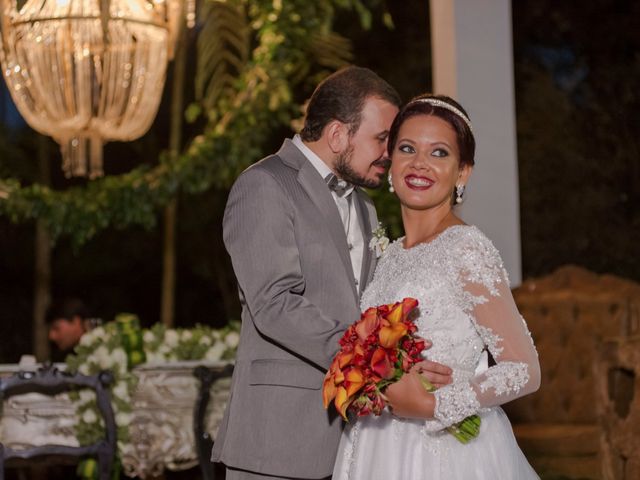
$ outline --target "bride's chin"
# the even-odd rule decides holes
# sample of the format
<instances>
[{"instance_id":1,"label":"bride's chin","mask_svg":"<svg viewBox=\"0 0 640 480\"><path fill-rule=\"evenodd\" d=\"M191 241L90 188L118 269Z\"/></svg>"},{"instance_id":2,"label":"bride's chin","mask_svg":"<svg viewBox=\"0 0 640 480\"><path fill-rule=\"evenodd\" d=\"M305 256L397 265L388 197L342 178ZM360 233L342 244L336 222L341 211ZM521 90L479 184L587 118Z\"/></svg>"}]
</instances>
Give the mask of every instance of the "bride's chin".
<instances>
[{"instance_id":1,"label":"bride's chin","mask_svg":"<svg viewBox=\"0 0 640 480\"><path fill-rule=\"evenodd\" d=\"M411 211L422 212L427 212L433 207L430 205L426 205L418 203L412 202L402 202L401 200L401 205L406 209Z\"/></svg>"}]
</instances>

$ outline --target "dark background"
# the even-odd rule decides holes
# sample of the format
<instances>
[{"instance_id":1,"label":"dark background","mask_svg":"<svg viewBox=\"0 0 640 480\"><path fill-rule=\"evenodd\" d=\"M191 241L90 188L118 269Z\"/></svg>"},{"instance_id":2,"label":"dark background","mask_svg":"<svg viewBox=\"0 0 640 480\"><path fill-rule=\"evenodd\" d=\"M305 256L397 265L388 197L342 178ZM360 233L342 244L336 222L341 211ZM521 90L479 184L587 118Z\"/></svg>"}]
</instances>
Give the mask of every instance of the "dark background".
<instances>
[{"instance_id":1,"label":"dark background","mask_svg":"<svg viewBox=\"0 0 640 480\"><path fill-rule=\"evenodd\" d=\"M565 264L578 264L600 274L605 272L640 281L640 257L637 246L640 235L640 107L638 84L640 73L640 2L605 0L559 2L517 0L513 2L513 24L523 269L524 278L544 275ZM151 231L135 228L105 231L76 252L65 238L56 243L53 253L53 297L76 295L86 299L95 315L109 321L117 312L130 311L138 314L144 327L159 320L161 271L162 225ZM227 192L209 191L199 196L180 196L177 249L176 326L189 326L199 323L221 326L231 318L238 318L237 306L227 299L234 293L228 261L221 245L221 215ZM355 63L372 68L394 85L405 100L431 88L428 1L405 0L388 4L396 28L389 30L376 19L372 31L361 30L354 15L340 13L336 29L354 42ZM5 218L0 219L0 363L15 362L32 348L33 255L34 225L14 225ZM32 181L37 175L36 152L39 144L49 152L54 187L63 188L84 180L66 181L61 172L57 145L50 140L41 140L18 119L3 84L0 93L0 174ZM167 148L169 109L166 97L151 131L137 142L107 144L105 151L106 173L121 173L143 162L154 164L160 151ZM387 222L394 225L395 207L385 200L387 193L376 194L380 212ZM277 147L290 132L282 131L265 148L265 154ZM186 127L186 142L193 133L193 127ZM170 91L171 76L165 91Z\"/></svg>"}]
</instances>

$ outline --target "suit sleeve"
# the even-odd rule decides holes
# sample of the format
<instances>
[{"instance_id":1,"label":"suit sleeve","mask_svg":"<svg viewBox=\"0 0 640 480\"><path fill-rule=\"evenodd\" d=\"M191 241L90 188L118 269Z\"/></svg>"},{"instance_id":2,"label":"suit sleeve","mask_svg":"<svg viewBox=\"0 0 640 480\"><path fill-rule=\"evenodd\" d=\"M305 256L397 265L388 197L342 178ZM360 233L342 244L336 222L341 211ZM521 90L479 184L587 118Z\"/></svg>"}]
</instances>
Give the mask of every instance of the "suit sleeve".
<instances>
[{"instance_id":1,"label":"suit sleeve","mask_svg":"<svg viewBox=\"0 0 640 480\"><path fill-rule=\"evenodd\" d=\"M326 369L329 365L338 347L338 342L343 330L338 320L327 317L319 308L304 297L305 279L300 264L299 253L294 232L294 216L290 199L276 179L267 171L254 167L244 172L235 183L230 193L223 220L223 232L225 245L230 255L235 273L253 322L260 334L284 348Z\"/></svg>"}]
</instances>

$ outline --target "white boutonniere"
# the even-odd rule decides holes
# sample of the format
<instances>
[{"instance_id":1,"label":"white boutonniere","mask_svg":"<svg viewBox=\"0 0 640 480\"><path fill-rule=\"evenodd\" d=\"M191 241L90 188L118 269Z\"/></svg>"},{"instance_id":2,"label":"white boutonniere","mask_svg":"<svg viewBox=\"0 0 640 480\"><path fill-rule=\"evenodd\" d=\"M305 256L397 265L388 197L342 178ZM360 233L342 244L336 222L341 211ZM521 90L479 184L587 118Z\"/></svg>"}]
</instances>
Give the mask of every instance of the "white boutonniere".
<instances>
[{"instance_id":1,"label":"white boutonniere","mask_svg":"<svg viewBox=\"0 0 640 480\"><path fill-rule=\"evenodd\" d=\"M386 235L386 228L382 226L382 222L379 222L377 228L372 231L372 237L369 243L369 248L375 252L377 258L379 258L382 254L389 244L389 239Z\"/></svg>"}]
</instances>

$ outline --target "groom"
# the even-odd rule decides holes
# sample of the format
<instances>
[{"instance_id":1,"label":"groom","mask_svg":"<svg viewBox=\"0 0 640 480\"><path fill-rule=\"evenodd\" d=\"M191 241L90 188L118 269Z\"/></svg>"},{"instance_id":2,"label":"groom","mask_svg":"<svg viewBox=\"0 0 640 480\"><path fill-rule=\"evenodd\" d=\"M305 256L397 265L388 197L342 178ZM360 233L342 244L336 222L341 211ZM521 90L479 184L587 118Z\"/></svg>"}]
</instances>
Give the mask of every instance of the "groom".
<instances>
[{"instance_id":1,"label":"groom","mask_svg":"<svg viewBox=\"0 0 640 480\"><path fill-rule=\"evenodd\" d=\"M338 71L323 81L314 92L308 105L303 131L291 140L285 140L280 150L249 168L238 178L229 195L223 222L224 240L237 278L242 308L242 329L229 402L214 444L212 460L227 465L227 480L278 478L283 479L325 479L331 475L342 427L340 420L333 411L323 410L321 389L325 372L338 348L338 341L345 329L360 317L359 296L373 274L376 258L368 245L378 221L372 202L360 187L375 188L380 186L389 164L386 151L388 131L400 104L399 96L391 86L370 70L352 66Z\"/></svg>"}]
</instances>

